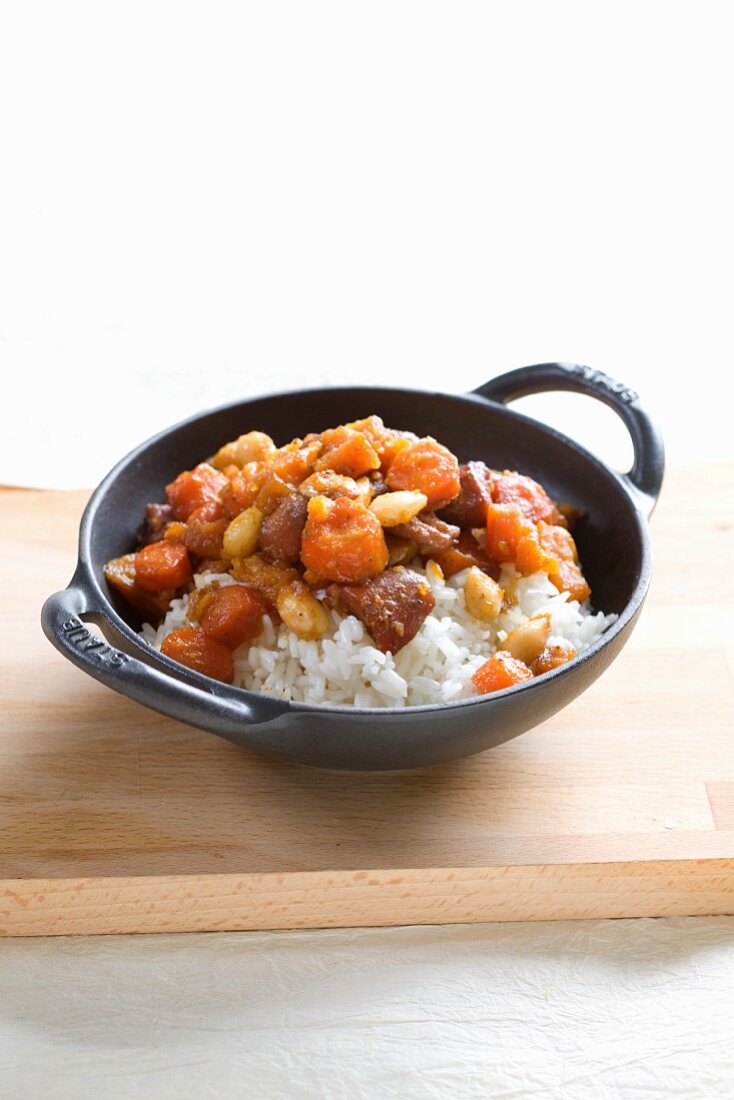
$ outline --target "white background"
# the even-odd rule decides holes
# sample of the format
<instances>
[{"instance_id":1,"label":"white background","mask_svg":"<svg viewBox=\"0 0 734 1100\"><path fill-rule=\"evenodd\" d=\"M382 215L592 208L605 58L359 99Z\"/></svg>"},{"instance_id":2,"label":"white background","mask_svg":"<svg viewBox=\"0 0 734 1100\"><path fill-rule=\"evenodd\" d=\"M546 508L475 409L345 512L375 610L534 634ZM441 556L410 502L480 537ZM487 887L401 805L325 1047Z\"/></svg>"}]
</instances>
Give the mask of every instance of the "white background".
<instances>
[{"instance_id":1,"label":"white background","mask_svg":"<svg viewBox=\"0 0 734 1100\"><path fill-rule=\"evenodd\" d=\"M732 44L726 3L312 3L25 3L4 4L0 18L0 483L92 486L121 454L159 428L204 407L266 391L354 380L463 391L516 366L556 358L591 364L636 388L663 424L671 462L731 457L733 261ZM0 1097L313 1096L647 1098L731 1096L734 921L716 920L148 939L25 941L0 946ZM629 462L629 445L613 414L583 398L535 399L534 410L575 433L622 469Z\"/></svg>"},{"instance_id":2,"label":"white background","mask_svg":"<svg viewBox=\"0 0 734 1100\"><path fill-rule=\"evenodd\" d=\"M671 456L683 461L732 453L729 402L715 396L730 382L734 251L731 42L724 3L487 3L35 4L5 6L0 38L0 360L4 385L0 482L90 486L131 446L186 414L243 395L302 385L355 380L465 390L504 370L552 358L588 363L636 387L664 425ZM537 405L622 467L630 454L613 414L579 397Z\"/></svg>"}]
</instances>

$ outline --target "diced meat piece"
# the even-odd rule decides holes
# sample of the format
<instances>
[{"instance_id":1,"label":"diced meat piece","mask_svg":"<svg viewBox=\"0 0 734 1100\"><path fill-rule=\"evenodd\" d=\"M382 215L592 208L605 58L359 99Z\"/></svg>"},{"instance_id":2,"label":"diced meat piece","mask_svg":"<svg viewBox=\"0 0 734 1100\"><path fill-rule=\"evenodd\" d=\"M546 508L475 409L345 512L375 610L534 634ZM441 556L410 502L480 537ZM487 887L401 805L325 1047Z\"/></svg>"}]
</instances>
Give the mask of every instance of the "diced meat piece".
<instances>
[{"instance_id":1,"label":"diced meat piece","mask_svg":"<svg viewBox=\"0 0 734 1100\"><path fill-rule=\"evenodd\" d=\"M530 477L515 472L506 471L495 475L492 485L492 498L495 503L512 504L528 519L534 522L543 521L549 524L565 523L562 515L543 487Z\"/></svg>"},{"instance_id":2,"label":"diced meat piece","mask_svg":"<svg viewBox=\"0 0 734 1100\"><path fill-rule=\"evenodd\" d=\"M458 459L445 447L430 437L409 444L398 452L392 462L386 478L387 485L392 490L415 490L421 492L427 497L429 510L437 510L445 507L457 496L461 488Z\"/></svg>"},{"instance_id":3,"label":"diced meat piece","mask_svg":"<svg viewBox=\"0 0 734 1100\"><path fill-rule=\"evenodd\" d=\"M169 504L152 503L145 506L143 521L138 533L138 542L140 546L145 546L164 538L166 526L174 519L173 510Z\"/></svg>"},{"instance_id":4,"label":"diced meat piece","mask_svg":"<svg viewBox=\"0 0 734 1100\"><path fill-rule=\"evenodd\" d=\"M263 616L267 610L267 601L259 591L240 585L228 585L215 590L212 599L207 602L200 611L199 618L201 629L209 637L233 650L244 641L255 637L261 632Z\"/></svg>"},{"instance_id":5,"label":"diced meat piece","mask_svg":"<svg viewBox=\"0 0 734 1100\"><path fill-rule=\"evenodd\" d=\"M263 594L271 607L275 608L279 591L286 585L300 579L298 570L292 566L282 562L269 562L259 553L253 553L247 557L235 560L231 565L231 574L238 581L249 587L257 590Z\"/></svg>"},{"instance_id":6,"label":"diced meat piece","mask_svg":"<svg viewBox=\"0 0 734 1100\"><path fill-rule=\"evenodd\" d=\"M342 497L332 501L322 495L308 501L308 513L301 546L301 559L307 570L327 580L342 583L361 583L375 576L385 568L389 556L382 528L376 517L361 503Z\"/></svg>"},{"instance_id":7,"label":"diced meat piece","mask_svg":"<svg viewBox=\"0 0 734 1100\"><path fill-rule=\"evenodd\" d=\"M415 637L422 624L435 605L435 599L425 577L414 571L399 566L388 570L364 585L331 586L329 595L343 611L356 615L363 623L380 651L396 653Z\"/></svg>"},{"instance_id":8,"label":"diced meat piece","mask_svg":"<svg viewBox=\"0 0 734 1100\"><path fill-rule=\"evenodd\" d=\"M228 525L228 519L217 519L209 520L196 518L202 510L197 509L188 522L183 539L184 546L193 554L202 559L211 559L218 558L222 555L223 539L224 533Z\"/></svg>"},{"instance_id":9,"label":"diced meat piece","mask_svg":"<svg viewBox=\"0 0 734 1100\"><path fill-rule=\"evenodd\" d=\"M216 574L227 573L233 564L230 560L221 558L207 558L201 560L197 566L197 574L202 574L209 573Z\"/></svg>"},{"instance_id":10,"label":"diced meat piece","mask_svg":"<svg viewBox=\"0 0 734 1100\"><path fill-rule=\"evenodd\" d=\"M131 553L109 561L104 568L104 575L110 586L123 595L128 602L144 621L156 623L164 617L174 592L149 592L137 586L135 565L137 554Z\"/></svg>"},{"instance_id":11,"label":"diced meat piece","mask_svg":"<svg viewBox=\"0 0 734 1100\"><path fill-rule=\"evenodd\" d=\"M354 500L361 499L364 494L362 489L354 478L339 474L331 470L321 470L313 473L300 484L298 488L299 493L308 498L321 495L334 499L344 496Z\"/></svg>"},{"instance_id":12,"label":"diced meat piece","mask_svg":"<svg viewBox=\"0 0 734 1100\"><path fill-rule=\"evenodd\" d=\"M202 463L193 470L181 473L167 488L166 493L175 519L186 521L193 511L210 501L218 499L223 488L229 484L225 476L206 463Z\"/></svg>"},{"instance_id":13,"label":"diced meat piece","mask_svg":"<svg viewBox=\"0 0 734 1100\"><path fill-rule=\"evenodd\" d=\"M229 649L219 642L207 636L204 631L194 627L185 627L174 631L167 636L161 646L161 652L166 656L202 674L225 683L231 683L233 679L233 660Z\"/></svg>"},{"instance_id":14,"label":"diced meat piece","mask_svg":"<svg viewBox=\"0 0 734 1100\"><path fill-rule=\"evenodd\" d=\"M460 534L456 545L438 555L435 559L441 568L446 579L467 568L476 567L494 579L498 579L500 570L496 562L491 559L484 548L479 543L471 531L463 530Z\"/></svg>"},{"instance_id":15,"label":"diced meat piece","mask_svg":"<svg viewBox=\"0 0 734 1100\"><path fill-rule=\"evenodd\" d=\"M135 562L135 582L137 587L148 592L170 592L182 588L191 580L192 574L187 548L180 543L164 540L149 545L138 552Z\"/></svg>"},{"instance_id":16,"label":"diced meat piece","mask_svg":"<svg viewBox=\"0 0 734 1100\"><path fill-rule=\"evenodd\" d=\"M424 512L407 523L390 528L390 533L398 537L415 543L420 554L433 556L443 553L451 548L458 540L460 533L460 529L439 519L432 512Z\"/></svg>"},{"instance_id":17,"label":"diced meat piece","mask_svg":"<svg viewBox=\"0 0 734 1100\"><path fill-rule=\"evenodd\" d=\"M458 496L442 511L442 518L465 529L484 526L486 522L487 505L492 502L492 472L483 462L472 461L458 467L461 487Z\"/></svg>"},{"instance_id":18,"label":"diced meat piece","mask_svg":"<svg viewBox=\"0 0 734 1100\"><path fill-rule=\"evenodd\" d=\"M533 679L532 671L521 661L514 658L504 651L500 651L495 654L476 671L472 677L472 681L481 694L489 693L502 690Z\"/></svg>"},{"instance_id":19,"label":"diced meat piece","mask_svg":"<svg viewBox=\"0 0 734 1100\"><path fill-rule=\"evenodd\" d=\"M532 663L530 667L535 676L539 676L556 668L566 663L576 656L576 652L573 648L557 645L549 645L544 648L539 655Z\"/></svg>"},{"instance_id":20,"label":"diced meat piece","mask_svg":"<svg viewBox=\"0 0 734 1100\"><path fill-rule=\"evenodd\" d=\"M306 498L297 492L292 492L288 497L281 501L273 512L263 519L259 537L259 548L272 559L296 563L300 558L302 534L306 521L308 506Z\"/></svg>"},{"instance_id":21,"label":"diced meat piece","mask_svg":"<svg viewBox=\"0 0 734 1100\"><path fill-rule=\"evenodd\" d=\"M385 536L389 554L388 565L393 566L402 564L406 564L411 561L418 551L417 543L407 540L393 537L388 531Z\"/></svg>"}]
</instances>

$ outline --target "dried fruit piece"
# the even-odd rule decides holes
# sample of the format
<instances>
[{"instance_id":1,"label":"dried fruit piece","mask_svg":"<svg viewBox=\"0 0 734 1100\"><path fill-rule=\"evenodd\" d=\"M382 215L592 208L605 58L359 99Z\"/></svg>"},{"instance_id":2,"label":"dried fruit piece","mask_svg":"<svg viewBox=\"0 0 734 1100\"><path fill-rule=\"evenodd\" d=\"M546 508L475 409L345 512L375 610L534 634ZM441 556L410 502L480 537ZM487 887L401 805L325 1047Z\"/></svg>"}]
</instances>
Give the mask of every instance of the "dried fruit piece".
<instances>
[{"instance_id":1,"label":"dried fruit piece","mask_svg":"<svg viewBox=\"0 0 734 1100\"><path fill-rule=\"evenodd\" d=\"M135 582L138 587L148 592L156 592L176 590L183 587L191 580L192 573L188 551L181 543L164 540L146 546L137 554L135 562Z\"/></svg>"},{"instance_id":2,"label":"dried fruit piece","mask_svg":"<svg viewBox=\"0 0 734 1100\"><path fill-rule=\"evenodd\" d=\"M244 641L255 637L261 632L263 616L267 610L267 604L263 595L259 592L242 585L227 585L214 591L213 596L200 611L199 620L201 628L207 636L233 649Z\"/></svg>"},{"instance_id":3,"label":"dried fruit piece","mask_svg":"<svg viewBox=\"0 0 734 1100\"><path fill-rule=\"evenodd\" d=\"M200 629L193 627L184 627L170 633L162 643L161 651L164 655L202 674L225 683L231 683L233 679L233 662L231 654L227 647L209 637Z\"/></svg>"}]
</instances>

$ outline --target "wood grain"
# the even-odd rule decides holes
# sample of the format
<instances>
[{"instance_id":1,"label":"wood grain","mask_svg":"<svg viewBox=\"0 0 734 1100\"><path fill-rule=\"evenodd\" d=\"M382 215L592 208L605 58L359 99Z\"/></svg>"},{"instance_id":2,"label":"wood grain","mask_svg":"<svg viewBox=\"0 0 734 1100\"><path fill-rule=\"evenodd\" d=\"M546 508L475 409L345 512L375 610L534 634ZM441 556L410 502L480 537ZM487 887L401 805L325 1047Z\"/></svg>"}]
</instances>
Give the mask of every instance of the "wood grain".
<instances>
[{"instance_id":1,"label":"wood grain","mask_svg":"<svg viewBox=\"0 0 734 1100\"><path fill-rule=\"evenodd\" d=\"M78 520L87 494L0 490L0 560L13 582L4 596L5 623L0 666L0 934L17 935L354 925L734 912L734 652L729 625L734 609L731 563L734 559L734 468L674 469L653 522L656 574L650 598L633 638L615 665L575 703L538 729L476 758L410 772L374 775L326 773L266 761L205 733L161 717L107 690L67 663L42 637L38 615L44 595L65 584L73 571Z\"/></svg>"}]
</instances>

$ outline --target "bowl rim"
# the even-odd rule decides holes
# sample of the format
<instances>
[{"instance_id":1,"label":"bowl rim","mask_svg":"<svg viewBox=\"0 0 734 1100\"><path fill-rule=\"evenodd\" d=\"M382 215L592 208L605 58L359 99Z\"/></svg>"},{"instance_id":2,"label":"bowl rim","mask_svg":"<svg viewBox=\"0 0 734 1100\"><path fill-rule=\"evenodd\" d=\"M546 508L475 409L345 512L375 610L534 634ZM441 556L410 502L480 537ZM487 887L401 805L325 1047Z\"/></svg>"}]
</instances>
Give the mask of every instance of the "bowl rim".
<instances>
[{"instance_id":1,"label":"bowl rim","mask_svg":"<svg viewBox=\"0 0 734 1100\"><path fill-rule=\"evenodd\" d=\"M97 602L103 603L84 614L92 620L104 620L135 649L135 656L149 666L158 667L172 678L203 690L214 701L221 698L233 703L249 701L250 705L277 704L282 713L332 714L357 718L417 715L480 706L524 692L537 691L586 664L633 621L641 609L649 588L652 569L652 551L647 519L624 476L574 440L554 427L489 398L473 393L456 393L399 386L335 385L253 395L243 400L228 402L194 414L167 427L137 445L112 467L93 491L80 520L76 580L83 569L80 588L86 592L92 591ZM295 399L308 395L340 391L356 391L371 395L386 393L412 394L471 403L481 408L491 407L494 411L548 435L570 449L617 485L627 502L640 539L641 553L637 580L631 596L624 608L596 642L564 664L537 678L495 692L447 702L366 708L348 704L315 703L280 699L265 693L222 683L188 668L182 677L180 664L156 650L121 617L92 570L90 548L91 534L98 509L108 489L134 460L167 437L204 419L261 401Z\"/></svg>"}]
</instances>

